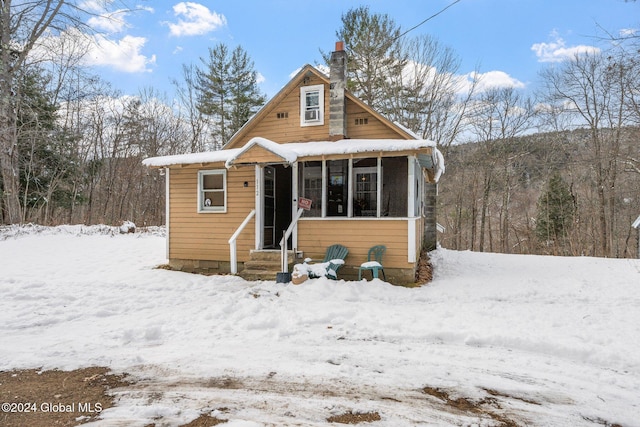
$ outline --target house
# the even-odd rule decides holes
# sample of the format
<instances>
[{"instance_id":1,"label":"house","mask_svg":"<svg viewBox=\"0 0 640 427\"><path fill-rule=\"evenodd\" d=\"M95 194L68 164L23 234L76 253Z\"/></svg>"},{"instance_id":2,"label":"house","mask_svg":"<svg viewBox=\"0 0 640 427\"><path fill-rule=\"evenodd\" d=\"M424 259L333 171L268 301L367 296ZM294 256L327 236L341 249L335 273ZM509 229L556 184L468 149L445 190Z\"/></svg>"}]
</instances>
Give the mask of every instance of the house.
<instances>
[{"instance_id":1,"label":"house","mask_svg":"<svg viewBox=\"0 0 640 427\"><path fill-rule=\"evenodd\" d=\"M339 276L349 279L357 277L358 266L365 261L369 247L379 244L387 245L384 262L387 281L397 284L413 283L419 254L424 247L431 249L436 246L436 223L435 214L436 184L444 169L444 161L434 142L417 138L408 130L389 121L346 90L346 55L341 41L331 56L330 79L311 65L304 66L291 81L218 151L151 158L144 160L146 166L165 169L167 206L168 259L172 267L180 270L213 273L243 272L255 267L262 254L267 256L280 249L284 231L290 229L287 247L293 250L287 260L298 262L304 258L322 258L327 247L338 242L350 249Z\"/></svg>"}]
</instances>

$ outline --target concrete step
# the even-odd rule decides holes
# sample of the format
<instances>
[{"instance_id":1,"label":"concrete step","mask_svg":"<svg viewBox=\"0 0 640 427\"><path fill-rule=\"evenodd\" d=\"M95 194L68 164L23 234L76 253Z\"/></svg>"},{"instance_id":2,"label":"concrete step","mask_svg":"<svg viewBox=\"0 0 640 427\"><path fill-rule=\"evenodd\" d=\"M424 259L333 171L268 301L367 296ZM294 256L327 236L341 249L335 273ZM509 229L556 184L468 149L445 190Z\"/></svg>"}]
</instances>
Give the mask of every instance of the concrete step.
<instances>
[{"instance_id":1,"label":"concrete step","mask_svg":"<svg viewBox=\"0 0 640 427\"><path fill-rule=\"evenodd\" d=\"M249 269L245 269L239 272L239 276L246 280L251 281L261 280L270 281L275 281L277 274L280 270L263 270Z\"/></svg>"},{"instance_id":2,"label":"concrete step","mask_svg":"<svg viewBox=\"0 0 640 427\"><path fill-rule=\"evenodd\" d=\"M260 260L263 261L275 261L280 262L281 258L281 250L260 250L258 251L254 250L250 252L251 260L256 261ZM288 256L289 260L294 259L294 251L288 251Z\"/></svg>"},{"instance_id":3,"label":"concrete step","mask_svg":"<svg viewBox=\"0 0 640 427\"><path fill-rule=\"evenodd\" d=\"M280 260L273 261L269 260L252 260L244 262L244 268L248 270L270 270L272 271L279 270L281 266Z\"/></svg>"},{"instance_id":4,"label":"concrete step","mask_svg":"<svg viewBox=\"0 0 640 427\"><path fill-rule=\"evenodd\" d=\"M237 274L243 278L250 281L257 280L264 280L275 281L277 274L282 271L281 266L281 250L260 250L258 251L251 251L250 256L250 260L244 262L244 269ZM288 251L288 259L289 267L288 271L291 272L294 264L295 256L294 251Z\"/></svg>"}]
</instances>

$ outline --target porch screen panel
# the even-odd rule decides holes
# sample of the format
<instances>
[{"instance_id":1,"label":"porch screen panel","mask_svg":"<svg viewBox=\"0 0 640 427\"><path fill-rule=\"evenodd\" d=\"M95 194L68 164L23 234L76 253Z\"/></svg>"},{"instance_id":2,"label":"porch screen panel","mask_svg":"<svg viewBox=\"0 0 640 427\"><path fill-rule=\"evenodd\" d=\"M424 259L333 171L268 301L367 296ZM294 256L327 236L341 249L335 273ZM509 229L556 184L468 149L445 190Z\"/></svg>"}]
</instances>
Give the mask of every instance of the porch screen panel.
<instances>
[{"instance_id":1,"label":"porch screen panel","mask_svg":"<svg viewBox=\"0 0 640 427\"><path fill-rule=\"evenodd\" d=\"M322 213L322 162L320 161L301 162L301 173L299 173L299 197L306 198L312 200L311 210L304 212L304 217L320 217Z\"/></svg>"},{"instance_id":2,"label":"porch screen panel","mask_svg":"<svg viewBox=\"0 0 640 427\"><path fill-rule=\"evenodd\" d=\"M348 200L349 174L349 160L326 161L327 167L327 216L347 216L348 212L347 205Z\"/></svg>"},{"instance_id":3,"label":"porch screen panel","mask_svg":"<svg viewBox=\"0 0 640 427\"><path fill-rule=\"evenodd\" d=\"M407 157L386 157L382 159L382 168L385 172L382 177L383 181L382 202L381 215L391 217L407 217L408 199L407 181L408 167Z\"/></svg>"}]
</instances>

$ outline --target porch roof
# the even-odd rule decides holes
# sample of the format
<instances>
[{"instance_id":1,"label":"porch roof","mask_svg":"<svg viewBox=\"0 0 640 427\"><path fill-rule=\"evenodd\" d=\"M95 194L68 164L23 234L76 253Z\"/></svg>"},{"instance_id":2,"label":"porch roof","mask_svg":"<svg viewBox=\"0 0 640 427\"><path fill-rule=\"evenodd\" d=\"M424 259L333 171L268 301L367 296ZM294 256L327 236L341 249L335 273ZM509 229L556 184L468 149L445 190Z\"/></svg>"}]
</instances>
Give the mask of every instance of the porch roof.
<instances>
[{"instance_id":1,"label":"porch roof","mask_svg":"<svg viewBox=\"0 0 640 427\"><path fill-rule=\"evenodd\" d=\"M434 141L426 140L374 139L346 139L335 141L319 141L279 144L267 139L255 137L241 148L177 155L154 157L143 160L144 165L157 168L184 165L224 162L227 168L243 164L263 163L252 158L248 154L252 151L268 152L280 162L291 164L305 158L321 156L362 154L367 153L390 153L406 151L427 152L432 156L434 168L438 177L444 170L444 160Z\"/></svg>"}]
</instances>

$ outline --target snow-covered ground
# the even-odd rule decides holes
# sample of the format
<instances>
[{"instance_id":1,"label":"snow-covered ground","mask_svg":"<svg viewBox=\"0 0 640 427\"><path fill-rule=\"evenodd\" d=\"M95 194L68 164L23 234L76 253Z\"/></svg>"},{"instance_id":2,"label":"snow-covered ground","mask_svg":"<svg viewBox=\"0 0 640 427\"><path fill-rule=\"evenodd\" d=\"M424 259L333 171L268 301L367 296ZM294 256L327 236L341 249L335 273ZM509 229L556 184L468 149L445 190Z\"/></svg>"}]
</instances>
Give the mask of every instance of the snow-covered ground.
<instances>
[{"instance_id":1,"label":"snow-covered ground","mask_svg":"<svg viewBox=\"0 0 640 427\"><path fill-rule=\"evenodd\" d=\"M166 262L164 230L120 235L115 227L64 226L60 227L0 227L0 371L23 368L68 369L90 366L108 366L116 372L127 372L139 381L119 394L118 406L103 411L98 426L180 425L206 413L228 421L227 426L326 426L328 417L349 412L379 412L381 420L370 424L378 426L455 425L498 425L501 416L520 425L557 426L640 425L640 260L523 256L437 250L431 254L436 276L430 285L409 290L379 281L346 282L315 279L298 286L271 281L247 282L235 276L206 277L154 268ZM475 401L482 410L455 409L451 403L460 397ZM439 398L424 391L437 389L450 396Z\"/></svg>"}]
</instances>

